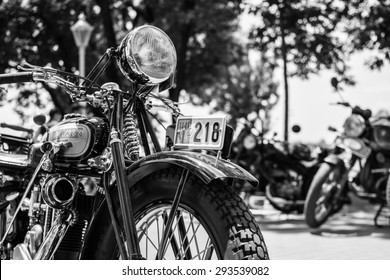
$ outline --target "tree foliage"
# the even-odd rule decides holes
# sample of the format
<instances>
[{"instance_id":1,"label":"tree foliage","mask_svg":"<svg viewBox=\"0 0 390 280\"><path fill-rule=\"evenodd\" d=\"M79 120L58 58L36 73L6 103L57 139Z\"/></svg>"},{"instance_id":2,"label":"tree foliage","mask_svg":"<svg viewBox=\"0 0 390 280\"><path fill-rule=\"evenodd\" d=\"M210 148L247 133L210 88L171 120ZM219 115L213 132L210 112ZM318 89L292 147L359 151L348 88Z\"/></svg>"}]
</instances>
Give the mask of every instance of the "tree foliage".
<instances>
[{"instance_id":1,"label":"tree foliage","mask_svg":"<svg viewBox=\"0 0 390 280\"><path fill-rule=\"evenodd\" d=\"M251 7L251 12L259 18L259 25L253 29L251 36L253 42L253 46L261 50L269 52L274 59L274 63L277 64L277 60L282 58L283 54L283 45L282 38L284 35L285 46L285 50L287 54L287 61L290 63L289 76L297 76L301 78L308 78L310 74L315 74L324 69L334 69L338 74L343 74L344 66L346 59L345 54L344 43L337 32L337 28L340 21L341 8L333 3L335 2L331 0L308 1L304 0L267 0Z\"/></svg>"},{"instance_id":2,"label":"tree foliage","mask_svg":"<svg viewBox=\"0 0 390 280\"><path fill-rule=\"evenodd\" d=\"M390 0L376 0L372 1L362 0L352 0L350 1L345 1L344 6L345 11L344 16L348 22L345 26L345 31L351 43L351 47L352 51L358 51L366 49L374 50L378 53L368 61L368 64L371 69L380 69L386 61L390 62Z\"/></svg>"},{"instance_id":3,"label":"tree foliage","mask_svg":"<svg viewBox=\"0 0 390 280\"><path fill-rule=\"evenodd\" d=\"M249 9L251 14L258 18L258 25L252 30L251 34L252 46L257 49L265 53L275 66L273 67L278 67L281 60L284 78L285 112L284 141L288 142L289 126L289 92L288 81L289 77L297 76L304 79L308 78L310 74L315 74L324 69L332 69L340 77L339 80L349 84L353 84L352 79L347 76L346 68L347 54L344 42L340 38L340 34L337 33L343 11L343 7L338 5L332 0L320 0L316 1L300 0L263 0L250 5Z\"/></svg>"}]
</instances>

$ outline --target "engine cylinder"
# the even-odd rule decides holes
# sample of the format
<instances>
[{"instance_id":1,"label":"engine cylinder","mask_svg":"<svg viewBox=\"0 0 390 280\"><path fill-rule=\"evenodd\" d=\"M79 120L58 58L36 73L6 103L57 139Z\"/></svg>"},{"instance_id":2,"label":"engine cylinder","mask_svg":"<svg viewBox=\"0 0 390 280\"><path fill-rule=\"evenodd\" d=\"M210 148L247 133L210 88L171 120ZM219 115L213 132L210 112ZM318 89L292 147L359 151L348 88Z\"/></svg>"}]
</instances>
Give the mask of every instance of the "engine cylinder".
<instances>
[{"instance_id":1,"label":"engine cylinder","mask_svg":"<svg viewBox=\"0 0 390 280\"><path fill-rule=\"evenodd\" d=\"M60 209L66 206L71 203L75 195L77 190L77 186L75 181L67 177L58 175L54 176L48 178L45 182L42 194L44 201L51 207L56 209Z\"/></svg>"}]
</instances>

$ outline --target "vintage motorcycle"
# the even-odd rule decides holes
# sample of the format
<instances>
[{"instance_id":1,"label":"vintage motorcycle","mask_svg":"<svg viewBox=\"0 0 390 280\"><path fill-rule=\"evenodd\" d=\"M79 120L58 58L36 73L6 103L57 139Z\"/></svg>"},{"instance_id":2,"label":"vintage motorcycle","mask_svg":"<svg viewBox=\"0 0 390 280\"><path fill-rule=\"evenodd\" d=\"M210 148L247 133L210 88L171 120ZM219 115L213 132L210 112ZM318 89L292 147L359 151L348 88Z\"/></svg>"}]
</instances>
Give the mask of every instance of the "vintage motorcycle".
<instances>
[{"instance_id":1,"label":"vintage motorcycle","mask_svg":"<svg viewBox=\"0 0 390 280\"><path fill-rule=\"evenodd\" d=\"M332 215L339 211L343 205L351 202L348 193L352 192L361 198L367 199L372 203L379 203L380 206L374 218L375 225L379 226L378 220L385 204L385 194L388 171L390 167L390 120L387 118L372 119L370 110L364 110L357 106L353 107L347 102L342 101L335 104L351 108L351 115L345 120L342 133L333 128L328 128L334 132L338 132L337 136L334 142L335 146L334 151L325 158L313 180L305 203L305 219L307 224L311 227L315 228L321 226Z\"/></svg>"},{"instance_id":2,"label":"vintage motorcycle","mask_svg":"<svg viewBox=\"0 0 390 280\"><path fill-rule=\"evenodd\" d=\"M277 140L275 134L271 139L267 139L252 126L246 123L242 129L236 140L233 144L232 155L232 160L250 172L259 179L260 185L260 189L274 208L285 213L289 213L293 212L302 213L307 192L313 177L319 167L319 163L325 154L326 150L320 150L314 158L310 147L302 143L297 143L288 146L283 142ZM244 193L244 197L250 196L253 192L252 188L248 189L244 186L240 186ZM300 130L300 126L296 125L292 127L293 132L298 133Z\"/></svg>"},{"instance_id":3,"label":"vintage motorcycle","mask_svg":"<svg viewBox=\"0 0 390 280\"><path fill-rule=\"evenodd\" d=\"M86 101L102 112L103 117L89 117L78 114L67 114L63 120L49 129L42 142L31 145L27 154L17 154L4 151L0 152L0 192L4 198L1 202L1 259L8 259L181 259L268 259L268 252L260 229L248 208L231 187L235 180L246 180L255 187L259 183L253 176L243 169L224 159L229 152L231 139L225 117L183 117L176 104L169 100L159 97L158 93L171 87L176 65L176 51L170 38L161 30L153 26L145 25L133 30L126 35L117 49L108 49L86 78L47 67L38 67L25 62L18 68L23 72L0 75L0 84L28 82L52 83L65 89L75 102ZM161 147L151 123L151 115L148 110L153 107L153 101L161 102L157 107L171 111L177 118L175 129L170 128L167 134L167 147ZM109 82L99 86L95 81L113 59L117 62L121 71L130 81L132 86L129 91L121 90L117 84ZM94 178L97 184L93 189L86 186L81 178ZM189 150L215 150L216 156ZM36 124L44 125L42 120Z\"/></svg>"}]
</instances>

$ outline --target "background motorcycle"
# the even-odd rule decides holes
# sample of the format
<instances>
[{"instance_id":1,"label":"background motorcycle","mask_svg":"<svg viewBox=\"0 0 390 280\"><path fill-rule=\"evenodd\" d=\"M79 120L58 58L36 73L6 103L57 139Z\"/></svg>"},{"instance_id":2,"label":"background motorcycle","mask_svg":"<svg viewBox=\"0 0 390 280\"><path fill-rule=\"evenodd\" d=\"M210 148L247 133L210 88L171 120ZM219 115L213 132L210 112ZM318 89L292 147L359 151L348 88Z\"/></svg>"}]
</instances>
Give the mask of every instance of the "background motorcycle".
<instances>
[{"instance_id":1,"label":"background motorcycle","mask_svg":"<svg viewBox=\"0 0 390 280\"><path fill-rule=\"evenodd\" d=\"M275 139L276 134L272 139L267 139L249 124L245 124L233 145L232 160L252 173L260 181L260 189L273 207L283 212L287 213L295 211L299 213L303 213L303 208L306 195L312 179L318 168L318 158L312 156L312 151L309 146L302 143L297 143L289 147L284 143ZM247 198L253 193L252 189L248 189L244 186L240 186ZM299 132L301 127L293 125L293 132ZM321 151L317 156L323 157L324 151Z\"/></svg>"},{"instance_id":2,"label":"background motorcycle","mask_svg":"<svg viewBox=\"0 0 390 280\"><path fill-rule=\"evenodd\" d=\"M380 203L381 205L374 219L377 226L377 220L385 204L385 193L387 177L387 171L390 166L390 122L388 118L370 119L371 115L371 110L364 110L357 106L352 108L348 102L338 102L337 105L345 106L351 109L351 115L344 122L343 131L338 134L335 140L335 148L331 154L325 158L313 180L305 203L305 219L307 224L312 228L318 227L324 223L328 217L340 210L345 203L351 203L347 193L351 191L359 197L367 199L372 202ZM337 132L335 128L330 128L331 131Z\"/></svg>"},{"instance_id":3,"label":"background motorcycle","mask_svg":"<svg viewBox=\"0 0 390 280\"><path fill-rule=\"evenodd\" d=\"M29 147L28 154L17 158L13 152L0 152L0 170L3 175L0 190L5 196L1 224L1 257L16 259L150 259L268 259L268 253L259 227L248 208L228 184L234 180L247 180L256 187L258 181L246 171L222 158L230 148L229 138L226 134L225 118L202 118L182 117L174 102L158 97L159 92L171 87L176 64L176 53L172 42L164 32L152 26L142 26L131 31L123 40L118 49L109 49L86 78L51 68L34 66L23 62L21 73L0 75L0 84L35 81L52 83L65 89L75 101L86 101L101 111L102 117L88 117L78 114L71 114L49 129L42 143L36 143ZM178 116L176 128L171 138L173 146L164 152L155 134L147 111L152 105L149 99L162 101L161 106ZM115 58L122 72L133 83L130 91L122 91L115 82L99 86L96 82L103 71ZM218 157L189 151L175 150L175 146L197 147L197 140L201 140L203 149L211 148L218 150ZM78 180L86 177L94 178L100 184L91 192ZM203 140L208 127L210 137ZM75 78L84 79L81 85ZM36 124L44 125L42 119Z\"/></svg>"}]
</instances>

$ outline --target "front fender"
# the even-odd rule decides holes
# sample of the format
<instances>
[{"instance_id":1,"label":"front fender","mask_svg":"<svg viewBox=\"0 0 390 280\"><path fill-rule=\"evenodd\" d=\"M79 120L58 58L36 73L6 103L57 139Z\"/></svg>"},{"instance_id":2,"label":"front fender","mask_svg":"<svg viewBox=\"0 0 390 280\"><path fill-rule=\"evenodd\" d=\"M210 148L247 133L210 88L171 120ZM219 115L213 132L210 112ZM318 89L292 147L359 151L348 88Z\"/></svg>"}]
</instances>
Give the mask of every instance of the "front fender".
<instances>
[{"instance_id":1,"label":"front fender","mask_svg":"<svg viewBox=\"0 0 390 280\"><path fill-rule=\"evenodd\" d=\"M258 186L258 181L254 176L244 169L237 165L229 161L222 159L216 160L216 157L195 152L183 151L164 151L149 155L134 163L129 167L127 171L131 179L130 186L134 185L143 178L150 174L173 165L179 166L188 170L207 184L216 179L231 178L231 179L246 180L254 187Z\"/></svg>"},{"instance_id":2,"label":"front fender","mask_svg":"<svg viewBox=\"0 0 390 280\"><path fill-rule=\"evenodd\" d=\"M138 182L147 176L159 170L165 169L175 165L188 170L205 183L205 185L217 179L230 178L248 181L255 188L259 181L252 175L244 169L237 165L223 159L216 161L215 157L209 155L185 151L164 151L147 156L134 163L127 169L128 187L132 187ZM106 200L104 199L100 204L93 216L87 230L82 250L80 256L81 259L90 259L97 245L101 241L96 239L94 232L101 230L101 224L110 217Z\"/></svg>"}]
</instances>

